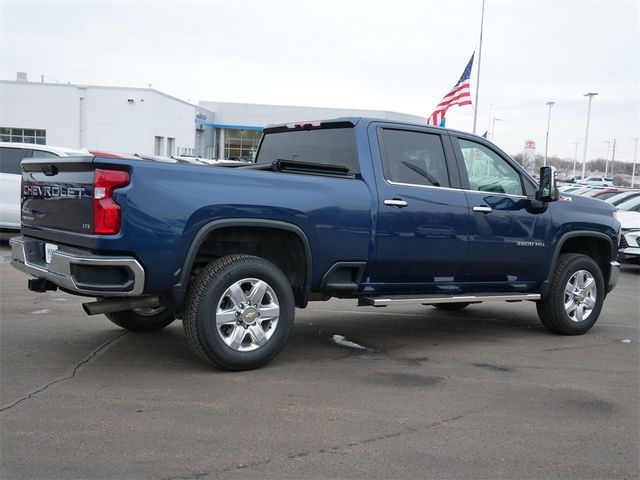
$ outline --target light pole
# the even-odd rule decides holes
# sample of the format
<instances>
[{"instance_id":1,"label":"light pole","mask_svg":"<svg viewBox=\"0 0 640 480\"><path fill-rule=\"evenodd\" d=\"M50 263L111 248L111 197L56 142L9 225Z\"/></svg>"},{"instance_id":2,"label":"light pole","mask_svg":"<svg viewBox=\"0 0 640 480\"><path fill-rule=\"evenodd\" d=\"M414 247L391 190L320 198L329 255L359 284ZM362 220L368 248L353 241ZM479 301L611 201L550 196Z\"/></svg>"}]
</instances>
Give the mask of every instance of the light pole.
<instances>
[{"instance_id":1,"label":"light pole","mask_svg":"<svg viewBox=\"0 0 640 480\"><path fill-rule=\"evenodd\" d=\"M613 142L613 146L610 171L609 173L613 178L614 166L615 159L616 145L616 140L614 137Z\"/></svg>"},{"instance_id":2,"label":"light pole","mask_svg":"<svg viewBox=\"0 0 640 480\"><path fill-rule=\"evenodd\" d=\"M586 180L585 179L586 169L586 159L588 143L589 127L590 122L591 106L592 100L594 96L599 94L594 92L590 92L583 95L588 97L588 108L587 117L585 138L583 158L582 173L582 181Z\"/></svg>"},{"instance_id":3,"label":"light pole","mask_svg":"<svg viewBox=\"0 0 640 480\"><path fill-rule=\"evenodd\" d=\"M574 147L574 155L573 160L574 158L573 165L573 177L575 180L576 174L576 170L577 156L578 142L573 142Z\"/></svg>"},{"instance_id":4,"label":"light pole","mask_svg":"<svg viewBox=\"0 0 640 480\"><path fill-rule=\"evenodd\" d=\"M494 117L492 121L491 142L495 143L495 122L497 121L501 121L501 119L496 117Z\"/></svg>"},{"instance_id":5,"label":"light pole","mask_svg":"<svg viewBox=\"0 0 640 480\"><path fill-rule=\"evenodd\" d=\"M634 186L637 157L638 143L638 138L636 137L631 140L635 140L634 155L633 165L632 168L632 172L631 187L633 188Z\"/></svg>"},{"instance_id":6,"label":"light pole","mask_svg":"<svg viewBox=\"0 0 640 480\"><path fill-rule=\"evenodd\" d=\"M545 103L548 107L548 119L546 135L545 149L544 166L547 166L548 150L549 135L550 123L551 110L555 103L557 102L550 101Z\"/></svg>"},{"instance_id":7,"label":"light pole","mask_svg":"<svg viewBox=\"0 0 640 480\"><path fill-rule=\"evenodd\" d=\"M603 143L607 143L607 152L605 162L605 177L607 174L608 170L608 166L609 156L610 146L611 142L608 140L603 140Z\"/></svg>"}]
</instances>

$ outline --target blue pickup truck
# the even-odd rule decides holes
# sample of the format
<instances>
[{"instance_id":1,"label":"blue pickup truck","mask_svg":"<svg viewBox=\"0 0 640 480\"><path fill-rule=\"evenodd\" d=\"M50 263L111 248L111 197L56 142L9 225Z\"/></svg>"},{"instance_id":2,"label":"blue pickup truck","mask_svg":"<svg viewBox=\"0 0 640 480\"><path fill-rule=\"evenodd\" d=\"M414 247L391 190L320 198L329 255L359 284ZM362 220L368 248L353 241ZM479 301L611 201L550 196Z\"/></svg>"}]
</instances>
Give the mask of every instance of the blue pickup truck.
<instances>
[{"instance_id":1,"label":"blue pickup truck","mask_svg":"<svg viewBox=\"0 0 640 480\"><path fill-rule=\"evenodd\" d=\"M452 130L367 118L344 118L266 127L254 163L215 167L161 163L142 157L95 153L86 157L29 159L22 161L22 236L11 240L14 267L32 276L28 288L38 292L59 289L69 293L95 298L83 305L87 314L103 314L120 327L134 331L153 331L182 318L187 341L195 354L226 369L241 370L263 366L282 349L292 328L295 308L333 297L357 299L359 305L377 307L417 303L457 311L471 304L495 300L535 302L541 322L552 332L569 335L586 333L598 319L606 295L615 287L619 268L616 258L620 227L610 204L583 197L559 196L552 167L542 168L540 185L511 158L484 138Z\"/></svg>"}]
</instances>

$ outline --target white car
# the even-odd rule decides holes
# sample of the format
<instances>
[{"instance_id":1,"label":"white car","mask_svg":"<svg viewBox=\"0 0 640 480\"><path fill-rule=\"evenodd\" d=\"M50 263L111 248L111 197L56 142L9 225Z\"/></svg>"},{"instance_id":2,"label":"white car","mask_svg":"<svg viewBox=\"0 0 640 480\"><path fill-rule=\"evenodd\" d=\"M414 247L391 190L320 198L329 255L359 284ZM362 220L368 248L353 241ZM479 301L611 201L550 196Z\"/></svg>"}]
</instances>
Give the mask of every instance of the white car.
<instances>
[{"instance_id":1,"label":"white car","mask_svg":"<svg viewBox=\"0 0 640 480\"><path fill-rule=\"evenodd\" d=\"M608 198L605 201L615 206L634 197L640 196L640 190L630 190L632 191L623 192Z\"/></svg>"},{"instance_id":2,"label":"white car","mask_svg":"<svg viewBox=\"0 0 640 480\"><path fill-rule=\"evenodd\" d=\"M25 158L62 157L71 156L86 155L90 152L86 150L27 143L0 142L0 235L16 233L20 230L20 213L21 209L20 202L21 169L20 162Z\"/></svg>"},{"instance_id":3,"label":"white car","mask_svg":"<svg viewBox=\"0 0 640 480\"><path fill-rule=\"evenodd\" d=\"M587 177L584 181L578 182L585 185L587 185L602 187L614 187L613 179L608 177L597 177L593 176L591 177Z\"/></svg>"},{"instance_id":4,"label":"white car","mask_svg":"<svg viewBox=\"0 0 640 480\"><path fill-rule=\"evenodd\" d=\"M640 262L640 213L632 211L618 211L617 218L621 225L621 233L619 249L619 261L638 263Z\"/></svg>"},{"instance_id":5,"label":"white car","mask_svg":"<svg viewBox=\"0 0 640 480\"><path fill-rule=\"evenodd\" d=\"M640 196L636 196L623 202L618 205L619 210L616 213L616 217L621 225L621 233L619 249L619 260L632 263L640 263Z\"/></svg>"}]
</instances>

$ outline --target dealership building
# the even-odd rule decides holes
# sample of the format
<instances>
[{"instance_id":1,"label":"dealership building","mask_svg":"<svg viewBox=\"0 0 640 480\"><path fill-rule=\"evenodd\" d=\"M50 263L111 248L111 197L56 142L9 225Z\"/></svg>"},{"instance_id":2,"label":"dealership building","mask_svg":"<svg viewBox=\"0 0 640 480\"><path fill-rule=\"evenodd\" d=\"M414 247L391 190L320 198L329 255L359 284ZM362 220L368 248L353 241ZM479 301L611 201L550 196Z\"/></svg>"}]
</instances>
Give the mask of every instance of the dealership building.
<instances>
[{"instance_id":1,"label":"dealership building","mask_svg":"<svg viewBox=\"0 0 640 480\"><path fill-rule=\"evenodd\" d=\"M25 74L19 73L16 81L0 80L0 141L36 143L116 152L163 155L193 155L209 158L251 158L257 148L262 129L270 124L351 116L363 116L419 123L424 123L424 117L385 111L250 104L209 101L202 101L195 105L151 88L138 88L50 83L28 81Z\"/></svg>"}]
</instances>

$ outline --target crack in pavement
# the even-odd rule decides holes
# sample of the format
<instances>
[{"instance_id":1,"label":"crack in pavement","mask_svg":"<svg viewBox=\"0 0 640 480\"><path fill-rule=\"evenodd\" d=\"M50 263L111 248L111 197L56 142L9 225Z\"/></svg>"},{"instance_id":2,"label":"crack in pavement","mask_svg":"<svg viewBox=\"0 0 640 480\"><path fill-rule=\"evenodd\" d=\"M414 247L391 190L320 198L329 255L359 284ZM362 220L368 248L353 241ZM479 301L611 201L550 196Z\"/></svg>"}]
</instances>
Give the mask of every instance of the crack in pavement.
<instances>
[{"instance_id":1,"label":"crack in pavement","mask_svg":"<svg viewBox=\"0 0 640 480\"><path fill-rule=\"evenodd\" d=\"M450 423L485 409L481 408L423 425L412 427L408 427L403 430L373 437L366 438L344 444L331 447L307 450L301 451L281 458L286 461L306 457L314 454L337 453L343 450L375 442L427 430ZM232 466L211 473L216 477L228 473L249 468L262 467L277 461L277 459L267 459L265 460Z\"/></svg>"},{"instance_id":2,"label":"crack in pavement","mask_svg":"<svg viewBox=\"0 0 640 480\"><path fill-rule=\"evenodd\" d=\"M10 405L0 408L0 414L1 414L11 409L32 398L42 392L46 390L53 385L73 378L81 368L85 366L101 352L117 340L126 335L127 331L125 331L110 339L99 346L77 364L69 375L55 379L30 393L20 398Z\"/></svg>"},{"instance_id":3,"label":"crack in pavement","mask_svg":"<svg viewBox=\"0 0 640 480\"><path fill-rule=\"evenodd\" d=\"M544 352L559 351L566 350L581 349L592 348L594 347L611 346L615 344L609 341L605 343L596 343L584 345L570 346L558 347L552 348L544 349L540 350Z\"/></svg>"}]
</instances>

